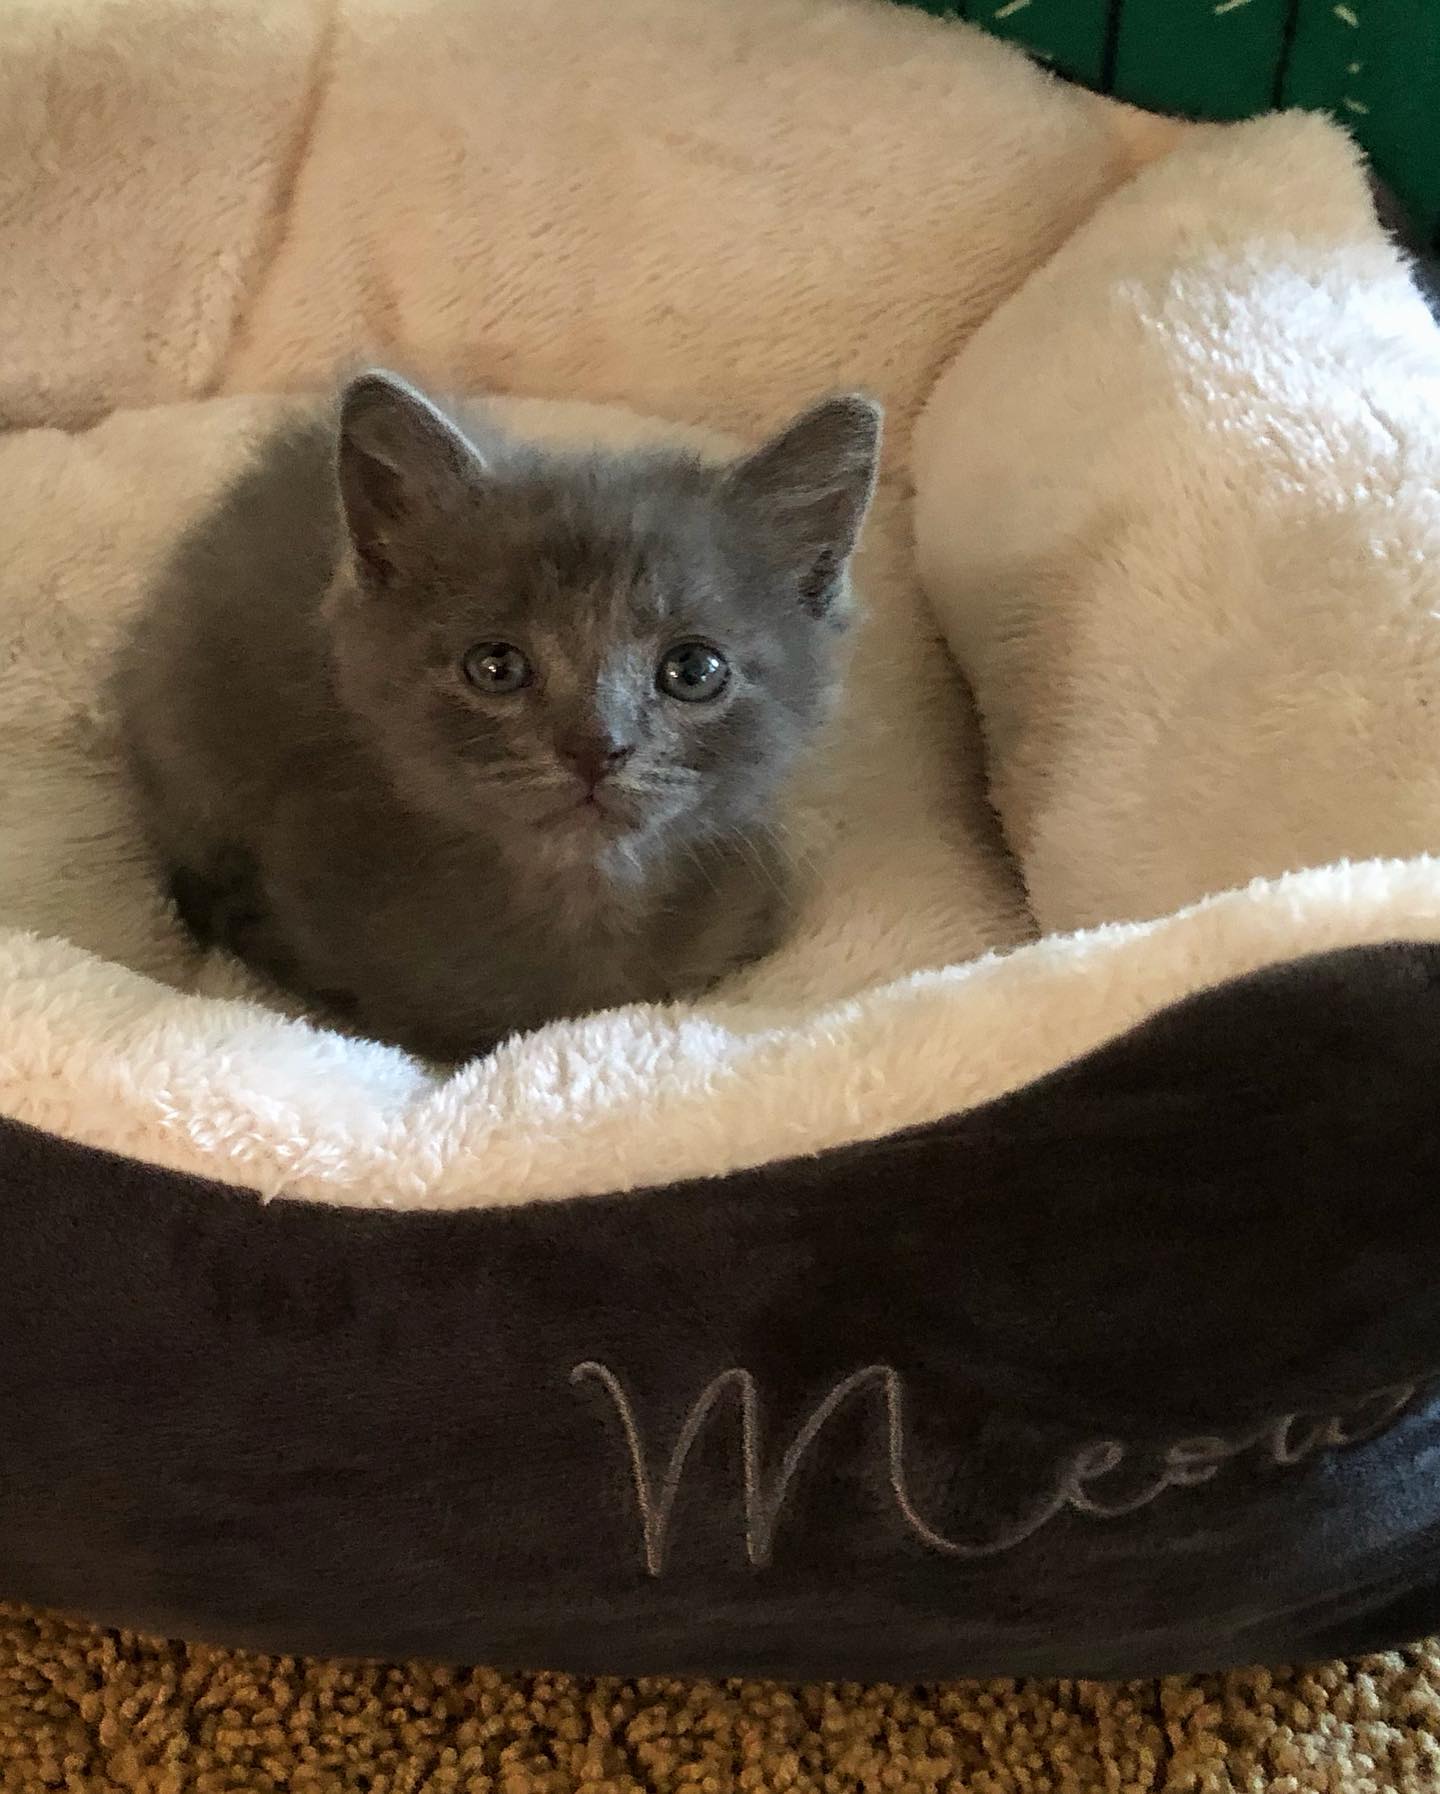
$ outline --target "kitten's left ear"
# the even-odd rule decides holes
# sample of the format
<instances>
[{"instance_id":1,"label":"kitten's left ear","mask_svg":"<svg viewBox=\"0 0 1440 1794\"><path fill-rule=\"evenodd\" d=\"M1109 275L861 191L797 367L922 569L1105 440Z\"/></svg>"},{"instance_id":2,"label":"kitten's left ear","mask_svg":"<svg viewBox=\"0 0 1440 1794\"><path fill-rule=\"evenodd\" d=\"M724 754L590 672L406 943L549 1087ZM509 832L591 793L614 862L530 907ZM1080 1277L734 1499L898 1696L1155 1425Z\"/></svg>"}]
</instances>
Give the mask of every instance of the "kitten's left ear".
<instances>
[{"instance_id":1,"label":"kitten's left ear","mask_svg":"<svg viewBox=\"0 0 1440 1794\"><path fill-rule=\"evenodd\" d=\"M364 567L383 584L415 563L425 546L427 526L437 525L463 499L474 496L487 473L484 458L463 432L418 390L390 372L374 370L353 378L342 395L339 420L337 471L343 509L355 553Z\"/></svg>"},{"instance_id":2,"label":"kitten's left ear","mask_svg":"<svg viewBox=\"0 0 1440 1794\"><path fill-rule=\"evenodd\" d=\"M851 394L828 399L807 410L761 448L737 463L727 474L727 484L766 530L785 562L793 568L802 605L812 616L824 616L841 588L846 565L855 545L875 487L881 434L882 407L862 394Z\"/></svg>"}]
</instances>

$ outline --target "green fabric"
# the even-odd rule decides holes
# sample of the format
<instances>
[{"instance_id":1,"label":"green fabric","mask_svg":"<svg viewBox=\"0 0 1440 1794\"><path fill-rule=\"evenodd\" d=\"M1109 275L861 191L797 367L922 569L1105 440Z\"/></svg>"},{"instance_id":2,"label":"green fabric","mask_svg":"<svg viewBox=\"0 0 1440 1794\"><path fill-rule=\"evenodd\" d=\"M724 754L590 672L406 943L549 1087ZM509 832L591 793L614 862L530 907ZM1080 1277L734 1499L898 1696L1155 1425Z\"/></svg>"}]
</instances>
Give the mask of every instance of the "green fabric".
<instances>
[{"instance_id":1,"label":"green fabric","mask_svg":"<svg viewBox=\"0 0 1440 1794\"><path fill-rule=\"evenodd\" d=\"M1158 111L1216 119L1237 119L1281 105L1329 111L1351 130L1426 236L1440 244L1440 0L910 0L932 13L964 17L1000 36L1017 40L1048 65L1080 82Z\"/></svg>"},{"instance_id":2,"label":"green fabric","mask_svg":"<svg viewBox=\"0 0 1440 1794\"><path fill-rule=\"evenodd\" d=\"M1370 154L1378 171L1440 246L1440 0L1349 0L1348 4L1301 7L1282 91L1284 104L1333 110L1351 129Z\"/></svg>"},{"instance_id":3,"label":"green fabric","mask_svg":"<svg viewBox=\"0 0 1440 1794\"><path fill-rule=\"evenodd\" d=\"M947 10L970 17L998 36L1013 38L1071 77L1091 87L1105 86L1106 35L1109 0L1012 0L969 0L969 4ZM944 11L942 6L927 6L927 10Z\"/></svg>"},{"instance_id":4,"label":"green fabric","mask_svg":"<svg viewBox=\"0 0 1440 1794\"><path fill-rule=\"evenodd\" d=\"M1121 10L1113 90L1138 104L1169 112L1228 120L1246 117L1272 106L1277 72L1284 51L1289 11L1288 0L1217 0L1126 0Z\"/></svg>"}]
</instances>

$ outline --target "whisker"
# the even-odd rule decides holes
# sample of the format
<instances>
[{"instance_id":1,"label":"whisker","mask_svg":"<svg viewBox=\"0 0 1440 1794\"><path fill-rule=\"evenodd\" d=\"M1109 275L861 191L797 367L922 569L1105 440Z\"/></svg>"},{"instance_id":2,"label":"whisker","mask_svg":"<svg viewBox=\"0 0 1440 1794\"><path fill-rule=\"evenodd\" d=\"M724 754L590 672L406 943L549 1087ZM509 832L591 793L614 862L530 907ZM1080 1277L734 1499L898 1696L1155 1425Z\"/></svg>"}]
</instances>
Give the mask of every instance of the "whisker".
<instances>
[{"instance_id":1,"label":"whisker","mask_svg":"<svg viewBox=\"0 0 1440 1794\"><path fill-rule=\"evenodd\" d=\"M703 879L713 896L718 900L721 894L718 884L700 851L692 845L686 843L685 848L686 857Z\"/></svg>"},{"instance_id":2,"label":"whisker","mask_svg":"<svg viewBox=\"0 0 1440 1794\"><path fill-rule=\"evenodd\" d=\"M788 893L784 880L777 869L767 858L753 838L755 824L751 828L728 831L719 836L719 840L736 848L751 866L760 880L776 896L784 900Z\"/></svg>"}]
</instances>

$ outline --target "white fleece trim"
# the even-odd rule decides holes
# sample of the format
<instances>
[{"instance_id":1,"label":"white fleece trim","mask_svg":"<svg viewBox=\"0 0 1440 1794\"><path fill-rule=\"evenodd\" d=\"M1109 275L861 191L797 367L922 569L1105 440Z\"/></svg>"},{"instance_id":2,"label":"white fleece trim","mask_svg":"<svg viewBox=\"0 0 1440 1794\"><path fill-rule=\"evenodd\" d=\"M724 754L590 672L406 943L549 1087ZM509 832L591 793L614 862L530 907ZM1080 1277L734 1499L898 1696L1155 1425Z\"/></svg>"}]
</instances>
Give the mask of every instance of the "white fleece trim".
<instances>
[{"instance_id":1,"label":"white fleece trim","mask_svg":"<svg viewBox=\"0 0 1440 1794\"><path fill-rule=\"evenodd\" d=\"M0 946L0 1081L6 1114L70 1138L275 1195L309 1196L339 1203L454 1208L628 1189L736 1170L925 1123L1012 1091L1194 990L1314 950L1440 935L1440 860L1327 868L1221 895L1160 922L1109 927L910 977L801 1015L715 1001L676 1016L641 1007L539 1032L438 1084L397 1051L344 1041L247 1003L181 995L59 942L10 935Z\"/></svg>"}]
</instances>

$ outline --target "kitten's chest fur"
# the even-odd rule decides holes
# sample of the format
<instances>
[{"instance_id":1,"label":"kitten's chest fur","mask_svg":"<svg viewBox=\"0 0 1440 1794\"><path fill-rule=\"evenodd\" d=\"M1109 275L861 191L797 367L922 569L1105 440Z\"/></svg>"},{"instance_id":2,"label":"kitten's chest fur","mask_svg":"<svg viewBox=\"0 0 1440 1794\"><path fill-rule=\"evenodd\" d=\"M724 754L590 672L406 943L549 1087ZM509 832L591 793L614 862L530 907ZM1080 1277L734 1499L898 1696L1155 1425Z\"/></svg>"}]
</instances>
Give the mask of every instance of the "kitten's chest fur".
<instances>
[{"instance_id":1,"label":"kitten's chest fur","mask_svg":"<svg viewBox=\"0 0 1440 1794\"><path fill-rule=\"evenodd\" d=\"M296 958L276 971L364 1030L439 1059L461 1059L519 1029L609 1007L694 994L773 943L782 926L781 872L760 843L728 843L639 857L567 844L552 851L516 853L484 836L459 837L370 800L337 814L333 804L296 803L270 830L256 903ZM264 960L252 941L244 956Z\"/></svg>"}]
</instances>

